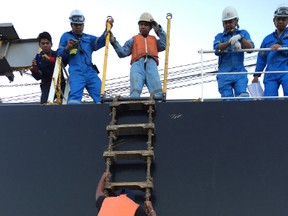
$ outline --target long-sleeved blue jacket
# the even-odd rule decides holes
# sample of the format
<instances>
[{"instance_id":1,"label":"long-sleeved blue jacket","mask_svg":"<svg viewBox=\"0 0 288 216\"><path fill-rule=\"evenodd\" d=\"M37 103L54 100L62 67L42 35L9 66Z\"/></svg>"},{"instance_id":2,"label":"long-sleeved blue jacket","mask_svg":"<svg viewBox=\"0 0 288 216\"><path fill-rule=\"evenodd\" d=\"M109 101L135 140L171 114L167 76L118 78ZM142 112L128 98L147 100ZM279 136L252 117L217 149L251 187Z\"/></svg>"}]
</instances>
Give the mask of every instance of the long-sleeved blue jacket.
<instances>
[{"instance_id":1,"label":"long-sleeved blue jacket","mask_svg":"<svg viewBox=\"0 0 288 216\"><path fill-rule=\"evenodd\" d=\"M77 69L82 68L85 66L92 67L92 55L93 51L95 51L105 46L105 32L99 37L98 37L84 33L79 37L71 31L67 32L66 32L61 36L58 49L57 52L58 55L62 56L63 61L69 64L69 73L73 72L73 68L77 67ZM69 39L70 39L72 38L79 41L78 44L78 50L76 55L70 55L69 52L71 51L65 52L65 48Z\"/></svg>"},{"instance_id":2,"label":"long-sleeved blue jacket","mask_svg":"<svg viewBox=\"0 0 288 216\"><path fill-rule=\"evenodd\" d=\"M218 64L219 68L218 69L219 72L243 72L247 71L244 66L244 52L230 52L228 53L217 53L215 54L219 56ZM236 29L233 35L229 34L225 31L216 35L213 44L214 50L217 50L220 43L228 42L232 36L239 34L242 35L245 39L246 40L252 43L252 47L254 48L254 44L250 37L250 34L245 30ZM233 45L231 45L225 49L230 51L233 49Z\"/></svg>"},{"instance_id":3,"label":"long-sleeved blue jacket","mask_svg":"<svg viewBox=\"0 0 288 216\"><path fill-rule=\"evenodd\" d=\"M258 53L258 54L255 72L268 71L288 71L288 51L263 51ZM276 31L266 36L263 41L260 47L261 48L269 48L273 45L277 43L278 43L283 47L288 47L288 28L286 28L286 29L282 35L278 38ZM260 77L261 74L256 75Z\"/></svg>"}]
</instances>

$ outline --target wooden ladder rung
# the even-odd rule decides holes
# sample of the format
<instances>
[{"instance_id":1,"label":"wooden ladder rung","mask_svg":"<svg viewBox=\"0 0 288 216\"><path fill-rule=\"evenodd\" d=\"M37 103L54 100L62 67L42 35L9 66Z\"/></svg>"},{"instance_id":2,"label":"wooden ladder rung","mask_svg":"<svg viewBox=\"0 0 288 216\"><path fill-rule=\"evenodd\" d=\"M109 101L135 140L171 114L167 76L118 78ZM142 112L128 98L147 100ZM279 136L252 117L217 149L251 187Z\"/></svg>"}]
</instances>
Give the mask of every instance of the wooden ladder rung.
<instances>
[{"instance_id":1,"label":"wooden ladder rung","mask_svg":"<svg viewBox=\"0 0 288 216\"><path fill-rule=\"evenodd\" d=\"M153 100L142 100L138 101L114 101L109 104L111 111L113 107L115 107L117 111L123 112L126 111L136 111L140 110L147 111L149 108L149 106L152 106L153 110L155 109L155 101Z\"/></svg>"},{"instance_id":2,"label":"wooden ladder rung","mask_svg":"<svg viewBox=\"0 0 288 216\"><path fill-rule=\"evenodd\" d=\"M105 189L112 190L114 191L119 189L126 188L132 190L139 190L144 191L148 188L152 190L153 190L154 187L152 182L106 182L105 187Z\"/></svg>"},{"instance_id":3,"label":"wooden ladder rung","mask_svg":"<svg viewBox=\"0 0 288 216\"><path fill-rule=\"evenodd\" d=\"M111 158L115 161L120 160L146 160L148 156L154 158L154 151L152 150L134 150L132 151L104 151L103 156L105 158Z\"/></svg>"},{"instance_id":4,"label":"wooden ladder rung","mask_svg":"<svg viewBox=\"0 0 288 216\"><path fill-rule=\"evenodd\" d=\"M109 135L109 132L113 131L116 136L131 135L146 135L148 134L148 130L151 129L152 131L152 133L154 133L155 127L154 123L144 123L142 124L129 124L113 125L109 125L105 128L107 129Z\"/></svg>"}]
</instances>

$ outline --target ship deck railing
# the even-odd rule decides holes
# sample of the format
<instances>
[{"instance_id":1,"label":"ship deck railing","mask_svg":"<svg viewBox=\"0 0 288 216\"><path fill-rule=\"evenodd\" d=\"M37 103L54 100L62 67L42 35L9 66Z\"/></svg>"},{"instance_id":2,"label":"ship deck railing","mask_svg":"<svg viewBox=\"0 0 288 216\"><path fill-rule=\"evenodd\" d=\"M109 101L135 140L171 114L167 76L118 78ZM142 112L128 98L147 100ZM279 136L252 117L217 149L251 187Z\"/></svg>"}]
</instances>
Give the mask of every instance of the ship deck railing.
<instances>
[{"instance_id":1,"label":"ship deck railing","mask_svg":"<svg viewBox=\"0 0 288 216\"><path fill-rule=\"evenodd\" d=\"M286 96L269 96L249 97L232 97L218 98L220 99L214 98L205 98L204 95L204 75L210 74L219 75L229 75L236 74L234 75L249 74L265 74L274 73L272 74L279 73L288 73L288 71L273 71L253 72L219 72L219 74L216 70L214 73L208 72L204 72L204 63L203 65L204 58L204 54L215 54L219 53L219 54L223 53L240 52L246 52L250 54L254 52L258 52L279 51L288 51L288 48L284 47L281 47L276 50L272 50L271 48L261 48L245 49L241 49L236 51L230 50L204 50L202 49L197 52L201 55L201 97L198 99L201 101L209 101L214 100L212 101L235 100L249 100L278 99L287 99L288 97Z\"/></svg>"}]
</instances>

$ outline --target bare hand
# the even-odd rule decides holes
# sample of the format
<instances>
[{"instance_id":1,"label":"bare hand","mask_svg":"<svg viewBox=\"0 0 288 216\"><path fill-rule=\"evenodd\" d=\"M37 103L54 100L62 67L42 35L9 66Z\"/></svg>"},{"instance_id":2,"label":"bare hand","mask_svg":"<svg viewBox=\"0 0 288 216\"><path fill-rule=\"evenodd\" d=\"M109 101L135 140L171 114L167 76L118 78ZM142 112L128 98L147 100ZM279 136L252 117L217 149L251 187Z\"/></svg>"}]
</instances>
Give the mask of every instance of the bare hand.
<instances>
[{"instance_id":1,"label":"bare hand","mask_svg":"<svg viewBox=\"0 0 288 216\"><path fill-rule=\"evenodd\" d=\"M276 50L282 47L280 44L275 44L270 47L272 50Z\"/></svg>"},{"instance_id":2,"label":"bare hand","mask_svg":"<svg viewBox=\"0 0 288 216\"><path fill-rule=\"evenodd\" d=\"M106 22L106 26L109 21L110 24L112 29L114 21L113 17L109 16L108 15Z\"/></svg>"},{"instance_id":3,"label":"bare hand","mask_svg":"<svg viewBox=\"0 0 288 216\"><path fill-rule=\"evenodd\" d=\"M47 54L43 54L42 57L44 60L49 60L50 58Z\"/></svg>"},{"instance_id":4,"label":"bare hand","mask_svg":"<svg viewBox=\"0 0 288 216\"><path fill-rule=\"evenodd\" d=\"M149 212L151 212L153 209L152 202L150 201L145 201L145 204Z\"/></svg>"},{"instance_id":5,"label":"bare hand","mask_svg":"<svg viewBox=\"0 0 288 216\"><path fill-rule=\"evenodd\" d=\"M258 76L254 76L254 79L253 77L252 83L256 83L260 80L258 80Z\"/></svg>"},{"instance_id":6,"label":"bare hand","mask_svg":"<svg viewBox=\"0 0 288 216\"><path fill-rule=\"evenodd\" d=\"M75 43L75 39L71 39L73 38L69 39L67 44L65 50L71 50L73 48L77 47L77 44Z\"/></svg>"},{"instance_id":7,"label":"bare hand","mask_svg":"<svg viewBox=\"0 0 288 216\"><path fill-rule=\"evenodd\" d=\"M36 59L34 57L32 60L32 66L36 67L37 66Z\"/></svg>"},{"instance_id":8,"label":"bare hand","mask_svg":"<svg viewBox=\"0 0 288 216\"><path fill-rule=\"evenodd\" d=\"M112 175L108 172L104 172L101 178L102 181L107 181L111 176Z\"/></svg>"}]
</instances>

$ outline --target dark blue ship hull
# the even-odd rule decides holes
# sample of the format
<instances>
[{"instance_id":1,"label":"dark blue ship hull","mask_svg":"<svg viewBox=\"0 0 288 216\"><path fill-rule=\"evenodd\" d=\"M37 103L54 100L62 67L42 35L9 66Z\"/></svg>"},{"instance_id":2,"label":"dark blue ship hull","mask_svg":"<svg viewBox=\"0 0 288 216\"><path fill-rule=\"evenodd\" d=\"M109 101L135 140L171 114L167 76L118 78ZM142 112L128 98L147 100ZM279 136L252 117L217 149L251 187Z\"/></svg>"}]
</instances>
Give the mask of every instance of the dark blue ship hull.
<instances>
[{"instance_id":1,"label":"dark blue ship hull","mask_svg":"<svg viewBox=\"0 0 288 216\"><path fill-rule=\"evenodd\" d=\"M287 141L288 101L217 102L190 102L180 101L157 103L154 118L156 132L153 141L155 156L152 168L154 187L152 198L155 209L159 216L245 216L288 216L288 146ZM105 169L103 151L107 149L108 139L106 127L111 121L109 104L68 106L12 105L0 105L1 126L0 161L0 216L95 216L97 212L95 205L95 191L98 180ZM113 180L137 180L145 178L146 171L134 164L113 168ZM130 123L146 121L144 116L131 112L120 120ZM143 145L140 137L133 145ZM119 146L125 146L125 140L119 140Z\"/></svg>"}]
</instances>

